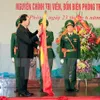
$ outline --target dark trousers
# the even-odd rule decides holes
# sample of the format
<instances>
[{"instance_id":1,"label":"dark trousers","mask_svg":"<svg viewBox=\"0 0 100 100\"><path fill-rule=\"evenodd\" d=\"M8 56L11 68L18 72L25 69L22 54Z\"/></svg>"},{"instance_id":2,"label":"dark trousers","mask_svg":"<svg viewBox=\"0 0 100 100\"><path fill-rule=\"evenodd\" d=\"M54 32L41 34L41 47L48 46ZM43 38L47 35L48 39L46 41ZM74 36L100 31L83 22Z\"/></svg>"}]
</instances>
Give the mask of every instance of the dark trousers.
<instances>
[{"instance_id":1,"label":"dark trousers","mask_svg":"<svg viewBox=\"0 0 100 100\"><path fill-rule=\"evenodd\" d=\"M40 90L41 89L43 89L43 84L42 75L42 71L41 70L42 70L40 65ZM48 57L48 61L50 70L50 76L51 74L53 63L53 58L49 59Z\"/></svg>"},{"instance_id":2,"label":"dark trousers","mask_svg":"<svg viewBox=\"0 0 100 100\"><path fill-rule=\"evenodd\" d=\"M65 88L68 89L74 89L75 88L76 80L76 63L77 59L75 58L65 58L64 61L63 68L64 76Z\"/></svg>"},{"instance_id":3,"label":"dark trousers","mask_svg":"<svg viewBox=\"0 0 100 100\"><path fill-rule=\"evenodd\" d=\"M18 89L19 93L22 92L28 91L27 90L27 86L29 74L30 60L29 58L17 58L16 64L17 62L18 64L18 75L19 73L18 82Z\"/></svg>"}]
</instances>

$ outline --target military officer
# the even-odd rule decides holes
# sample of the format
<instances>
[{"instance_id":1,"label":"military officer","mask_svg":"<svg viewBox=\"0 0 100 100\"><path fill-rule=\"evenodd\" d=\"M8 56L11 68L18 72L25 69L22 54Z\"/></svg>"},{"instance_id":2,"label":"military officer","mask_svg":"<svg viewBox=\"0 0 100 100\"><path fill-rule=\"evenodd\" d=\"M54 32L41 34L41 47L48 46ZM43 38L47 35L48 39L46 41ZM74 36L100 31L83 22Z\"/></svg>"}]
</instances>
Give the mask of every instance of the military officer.
<instances>
[{"instance_id":1,"label":"military officer","mask_svg":"<svg viewBox=\"0 0 100 100\"><path fill-rule=\"evenodd\" d=\"M47 44L47 48L48 60L49 65L50 69L50 73L51 73L53 64L53 60L55 57L54 51L53 51L52 47L52 43L54 40L54 36L52 31L50 31L46 30L46 38L47 36L46 40ZM43 88L42 79L42 74L41 72L40 82L41 86L40 84L40 91L43 92ZM46 25L48 28L49 23L47 19L46 21ZM40 25L41 25L42 19L40 19L38 23ZM41 66L40 69L41 71Z\"/></svg>"},{"instance_id":2,"label":"military officer","mask_svg":"<svg viewBox=\"0 0 100 100\"><path fill-rule=\"evenodd\" d=\"M60 44L61 50L63 53L62 55L62 52L60 56L61 60L61 63L63 63L64 73L65 90L66 91L72 91L77 92L79 91L75 88L76 80L76 65L77 61L80 57L80 39L78 35L73 32L75 24L73 20L67 20L65 23L65 25L67 32L66 34L62 36Z\"/></svg>"},{"instance_id":3,"label":"military officer","mask_svg":"<svg viewBox=\"0 0 100 100\"><path fill-rule=\"evenodd\" d=\"M15 68L16 82L16 90L13 92L18 92L18 74L19 76L18 71L18 67L16 62L17 54L18 56L17 52L17 48L18 50L17 45L17 39L16 32L14 33L12 33L11 38L11 54L12 62L16 63L15 64ZM18 28L20 24L20 19L17 19L16 22L16 27Z\"/></svg>"}]
</instances>

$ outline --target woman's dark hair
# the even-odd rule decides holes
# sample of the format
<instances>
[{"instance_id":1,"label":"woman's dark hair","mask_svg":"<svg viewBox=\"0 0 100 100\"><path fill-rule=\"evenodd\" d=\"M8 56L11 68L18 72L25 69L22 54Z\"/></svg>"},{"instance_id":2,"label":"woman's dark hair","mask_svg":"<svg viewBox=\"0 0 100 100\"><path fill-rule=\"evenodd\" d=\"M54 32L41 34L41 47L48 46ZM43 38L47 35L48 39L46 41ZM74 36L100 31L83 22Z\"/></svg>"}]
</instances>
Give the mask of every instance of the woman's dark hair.
<instances>
[{"instance_id":1,"label":"woman's dark hair","mask_svg":"<svg viewBox=\"0 0 100 100\"><path fill-rule=\"evenodd\" d=\"M26 21L26 17L29 15L26 14L24 14L20 16L20 23L23 23L21 22Z\"/></svg>"}]
</instances>

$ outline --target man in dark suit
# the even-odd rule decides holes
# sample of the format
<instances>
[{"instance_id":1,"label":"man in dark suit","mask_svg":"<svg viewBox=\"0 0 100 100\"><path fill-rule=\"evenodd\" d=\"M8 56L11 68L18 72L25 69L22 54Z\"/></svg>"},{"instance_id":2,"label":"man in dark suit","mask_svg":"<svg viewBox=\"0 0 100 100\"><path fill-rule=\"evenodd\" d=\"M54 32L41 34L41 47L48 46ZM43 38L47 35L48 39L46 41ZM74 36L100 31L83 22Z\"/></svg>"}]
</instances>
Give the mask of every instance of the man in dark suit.
<instances>
[{"instance_id":1,"label":"man in dark suit","mask_svg":"<svg viewBox=\"0 0 100 100\"><path fill-rule=\"evenodd\" d=\"M19 74L20 78L19 76L19 82L18 80L19 84L18 91L19 95L26 96L30 96L34 94L28 92L27 87L29 73L30 59L31 58L33 57L33 47L32 47L35 42L39 40L38 36L39 38L39 35L43 32L36 31L33 35L28 29L28 27L30 23L30 18L27 14L23 14L22 16L21 14L20 21L21 25L20 26L17 30L17 34L18 50L18 66L19 64L18 68L19 70Z\"/></svg>"},{"instance_id":2,"label":"man in dark suit","mask_svg":"<svg viewBox=\"0 0 100 100\"><path fill-rule=\"evenodd\" d=\"M64 72L64 76L65 86L66 91L72 91L77 92L79 91L75 88L76 80L76 67L77 59L81 58L80 57L80 39L78 35L73 32L75 24L74 23L72 20L67 20L65 23L65 25L67 32L66 34L62 36L60 46L63 53L63 54L61 53L60 57L62 58L61 61L61 63L63 63Z\"/></svg>"}]
</instances>

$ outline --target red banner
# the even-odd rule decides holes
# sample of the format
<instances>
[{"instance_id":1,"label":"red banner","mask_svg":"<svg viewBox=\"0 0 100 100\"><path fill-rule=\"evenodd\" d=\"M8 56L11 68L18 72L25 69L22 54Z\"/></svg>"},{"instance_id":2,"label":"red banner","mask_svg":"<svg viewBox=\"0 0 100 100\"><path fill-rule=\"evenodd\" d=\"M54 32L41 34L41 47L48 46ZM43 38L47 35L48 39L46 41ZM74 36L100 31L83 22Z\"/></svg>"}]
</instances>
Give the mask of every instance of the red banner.
<instances>
[{"instance_id":1,"label":"red banner","mask_svg":"<svg viewBox=\"0 0 100 100\"><path fill-rule=\"evenodd\" d=\"M50 75L50 71L48 61L47 51L46 38L46 13L45 11L43 18L42 24L41 27L42 31L42 35L40 37L40 55L41 69L42 73L43 85L43 91L47 93L49 94L47 95L53 96L54 94L52 90L52 84Z\"/></svg>"}]
</instances>

